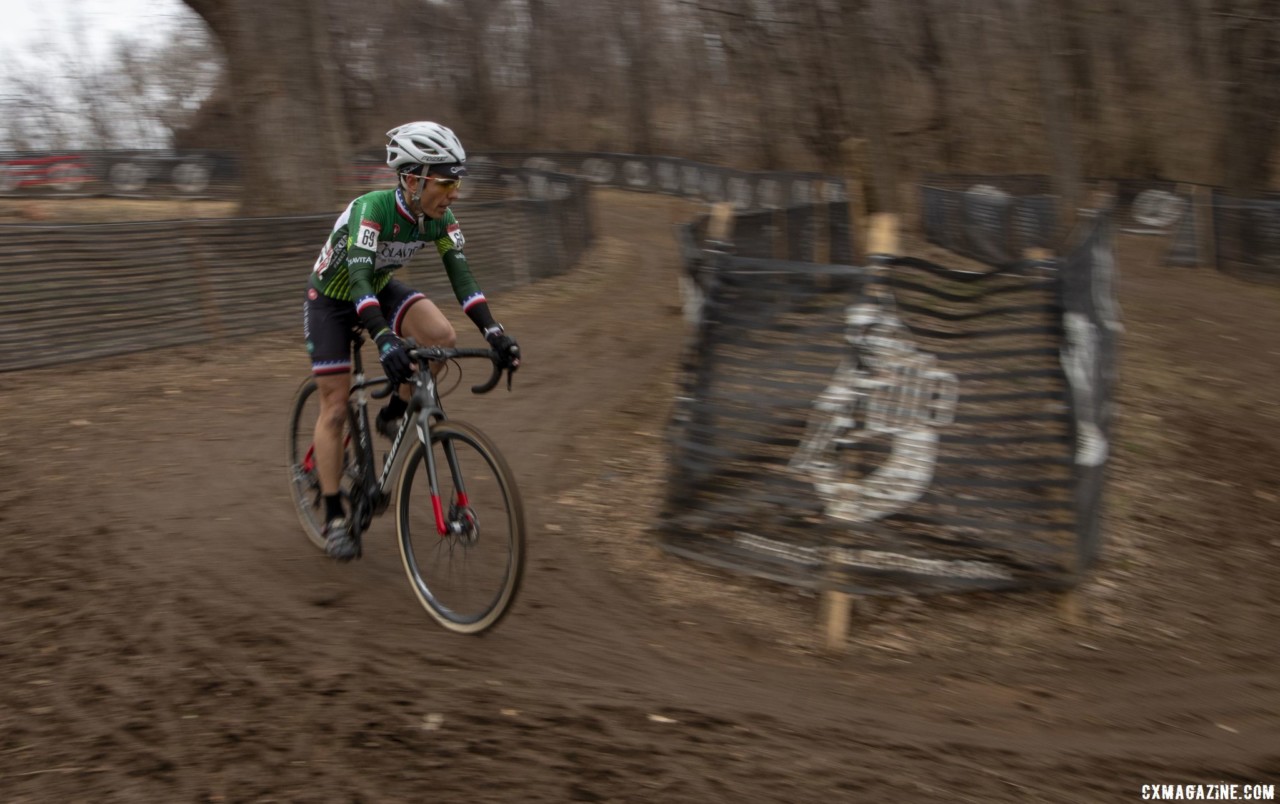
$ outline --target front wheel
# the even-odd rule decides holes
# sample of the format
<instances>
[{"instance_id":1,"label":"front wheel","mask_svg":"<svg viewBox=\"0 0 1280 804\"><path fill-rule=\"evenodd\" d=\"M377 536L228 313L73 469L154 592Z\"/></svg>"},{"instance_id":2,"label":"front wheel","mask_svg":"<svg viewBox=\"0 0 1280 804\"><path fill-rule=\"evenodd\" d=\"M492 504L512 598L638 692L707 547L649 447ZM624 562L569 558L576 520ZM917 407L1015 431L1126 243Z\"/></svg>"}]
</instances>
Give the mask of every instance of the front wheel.
<instances>
[{"instance_id":1,"label":"front wheel","mask_svg":"<svg viewBox=\"0 0 1280 804\"><path fill-rule=\"evenodd\" d=\"M519 589L525 560L525 529L522 504L511 470L488 438L471 426L455 421L436 423L431 430L431 455L438 481L439 495L432 495L427 448L418 442L403 462L398 486L397 527L402 557L411 587L423 607L445 628L458 633L476 634L496 625L508 611Z\"/></svg>"}]
</instances>

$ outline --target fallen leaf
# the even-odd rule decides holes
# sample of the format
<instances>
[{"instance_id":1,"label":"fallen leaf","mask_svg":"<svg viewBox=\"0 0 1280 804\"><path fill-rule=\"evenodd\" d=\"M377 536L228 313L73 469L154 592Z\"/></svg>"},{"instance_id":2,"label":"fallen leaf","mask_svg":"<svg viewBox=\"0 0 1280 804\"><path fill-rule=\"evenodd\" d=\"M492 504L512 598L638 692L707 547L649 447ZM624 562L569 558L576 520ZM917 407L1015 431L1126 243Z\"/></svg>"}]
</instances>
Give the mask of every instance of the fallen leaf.
<instances>
[{"instance_id":1,"label":"fallen leaf","mask_svg":"<svg viewBox=\"0 0 1280 804\"><path fill-rule=\"evenodd\" d=\"M438 713L430 713L424 717L421 728L428 731L434 731L440 729L444 719L442 714Z\"/></svg>"}]
</instances>

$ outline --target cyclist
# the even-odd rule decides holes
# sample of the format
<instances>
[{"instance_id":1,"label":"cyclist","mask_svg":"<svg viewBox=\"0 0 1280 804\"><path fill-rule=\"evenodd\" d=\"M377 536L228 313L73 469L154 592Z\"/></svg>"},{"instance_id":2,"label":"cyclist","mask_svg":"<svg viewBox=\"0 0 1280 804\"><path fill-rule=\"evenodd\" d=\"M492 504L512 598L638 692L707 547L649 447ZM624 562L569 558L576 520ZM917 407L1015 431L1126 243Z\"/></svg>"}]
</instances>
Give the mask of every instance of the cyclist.
<instances>
[{"instance_id":1,"label":"cyclist","mask_svg":"<svg viewBox=\"0 0 1280 804\"><path fill-rule=\"evenodd\" d=\"M402 338L411 338L423 346L454 347L456 330L438 307L422 294L393 278L392 273L424 247L434 244L459 303L507 368L514 370L521 363L518 343L495 320L463 254L464 238L450 206L457 199L461 182L467 171L464 147L449 127L426 121L397 126L388 132L387 163L398 175L397 187L363 194L350 202L338 219L312 270L304 306L304 333L321 402L314 437L316 468L325 502L326 551L332 558L346 562L361 555L360 540L352 535L340 495L344 433L351 372L351 340L357 326L372 334L384 372L393 383L406 383L414 371ZM409 388L403 386L377 414L375 425L381 435L390 436L405 411Z\"/></svg>"}]
</instances>

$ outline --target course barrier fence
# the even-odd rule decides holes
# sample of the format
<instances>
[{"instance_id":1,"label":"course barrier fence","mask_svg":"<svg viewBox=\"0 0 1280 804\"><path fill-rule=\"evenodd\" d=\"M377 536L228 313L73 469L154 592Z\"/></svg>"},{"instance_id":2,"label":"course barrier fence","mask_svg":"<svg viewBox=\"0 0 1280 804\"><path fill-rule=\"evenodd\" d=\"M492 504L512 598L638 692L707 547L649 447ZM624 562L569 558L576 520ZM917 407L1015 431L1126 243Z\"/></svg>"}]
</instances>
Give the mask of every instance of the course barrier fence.
<instances>
[{"instance_id":1,"label":"course barrier fence","mask_svg":"<svg viewBox=\"0 0 1280 804\"><path fill-rule=\"evenodd\" d=\"M244 336L275 329L296 328L301 349L301 307L308 274L337 217L336 213L280 218L218 219L93 224L33 223L0 226L0 281L7 290L0 298L0 371L54 364L72 357L99 357L170 345ZM481 284L491 294L563 272L577 262L594 238L590 183L576 177L508 169L504 186L514 189L520 181L557 187L554 199L516 198L460 202L455 210L467 238L466 253ZM424 257L409 266L409 281L443 306L453 297L442 269ZM25 348L32 334L52 323L78 334L75 342L46 342L37 350Z\"/></svg>"},{"instance_id":2,"label":"course barrier fence","mask_svg":"<svg viewBox=\"0 0 1280 804\"><path fill-rule=\"evenodd\" d=\"M760 230L749 215L737 216L725 242L707 242L709 220L693 221L681 234L687 277L686 309L695 327L672 428L673 469L661 525L664 547L678 555L800 586L870 595L1073 585L1097 556L1103 474L1107 459L1117 311L1112 294L1111 217L1095 216L1084 241L1063 260L1015 261L985 273L958 271L911 257L881 256L864 266L775 258L773 250L742 236ZM813 214L818 221L831 219L829 210Z\"/></svg>"}]
</instances>

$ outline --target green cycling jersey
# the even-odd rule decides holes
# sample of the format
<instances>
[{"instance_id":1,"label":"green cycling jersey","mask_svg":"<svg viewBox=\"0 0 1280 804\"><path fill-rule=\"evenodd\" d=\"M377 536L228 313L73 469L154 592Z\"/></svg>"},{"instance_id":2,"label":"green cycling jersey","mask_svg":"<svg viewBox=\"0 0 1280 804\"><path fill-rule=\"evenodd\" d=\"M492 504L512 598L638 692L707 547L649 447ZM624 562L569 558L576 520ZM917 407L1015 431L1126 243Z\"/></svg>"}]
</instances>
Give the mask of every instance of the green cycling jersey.
<instances>
[{"instance_id":1,"label":"green cycling jersey","mask_svg":"<svg viewBox=\"0 0 1280 804\"><path fill-rule=\"evenodd\" d=\"M401 189L372 191L353 200L338 218L328 239L313 267L310 285L325 296L353 303L365 324L384 319L375 295L389 283L394 271L407 263L417 251L433 243L441 258L457 300L468 314L480 311L472 309L484 303L485 298L463 254L464 237L451 209L439 220L425 219L421 229L417 217L411 214Z\"/></svg>"}]
</instances>

